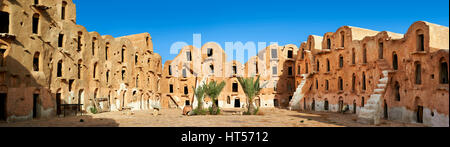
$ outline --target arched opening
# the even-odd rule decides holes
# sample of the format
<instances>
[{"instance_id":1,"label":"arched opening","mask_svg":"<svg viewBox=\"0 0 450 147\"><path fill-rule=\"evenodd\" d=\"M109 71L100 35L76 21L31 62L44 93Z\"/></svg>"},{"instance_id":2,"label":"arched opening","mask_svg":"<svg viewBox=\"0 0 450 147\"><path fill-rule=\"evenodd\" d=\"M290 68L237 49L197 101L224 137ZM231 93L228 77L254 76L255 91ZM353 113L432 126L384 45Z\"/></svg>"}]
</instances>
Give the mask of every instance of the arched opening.
<instances>
[{"instance_id":1,"label":"arched opening","mask_svg":"<svg viewBox=\"0 0 450 147\"><path fill-rule=\"evenodd\" d=\"M33 34L38 34L38 29L39 31L38 27L39 29L39 19L40 15L36 13L33 15L32 26L32 30Z\"/></svg>"},{"instance_id":2,"label":"arched opening","mask_svg":"<svg viewBox=\"0 0 450 147\"><path fill-rule=\"evenodd\" d=\"M135 53L135 55L134 64L137 65L138 61L138 53Z\"/></svg>"},{"instance_id":3,"label":"arched opening","mask_svg":"<svg viewBox=\"0 0 450 147\"><path fill-rule=\"evenodd\" d=\"M125 78L126 70L124 69L122 69L121 77L122 81L126 80L123 78Z\"/></svg>"},{"instance_id":4,"label":"arched opening","mask_svg":"<svg viewBox=\"0 0 450 147\"><path fill-rule=\"evenodd\" d=\"M184 70L183 68L182 73L183 78L187 78L187 72L185 68Z\"/></svg>"},{"instance_id":5,"label":"arched opening","mask_svg":"<svg viewBox=\"0 0 450 147\"><path fill-rule=\"evenodd\" d=\"M137 87L138 89L139 85L139 78L140 74L137 74L135 81L135 87Z\"/></svg>"},{"instance_id":6,"label":"arched opening","mask_svg":"<svg viewBox=\"0 0 450 147\"><path fill-rule=\"evenodd\" d=\"M189 94L188 86L186 84L184 87L184 94L187 95Z\"/></svg>"},{"instance_id":7,"label":"arched opening","mask_svg":"<svg viewBox=\"0 0 450 147\"><path fill-rule=\"evenodd\" d=\"M394 91L395 99L396 101L400 101L401 100L400 95L400 85L398 81L396 81L394 87L395 88Z\"/></svg>"},{"instance_id":8,"label":"arched opening","mask_svg":"<svg viewBox=\"0 0 450 147\"><path fill-rule=\"evenodd\" d=\"M419 30L416 31L417 37L416 36L417 51L423 51L425 50L425 46L424 39L425 38L424 35L423 31L419 29Z\"/></svg>"},{"instance_id":9,"label":"arched opening","mask_svg":"<svg viewBox=\"0 0 450 147\"><path fill-rule=\"evenodd\" d=\"M340 91L343 91L343 80L340 76L338 79L338 87Z\"/></svg>"},{"instance_id":10,"label":"arched opening","mask_svg":"<svg viewBox=\"0 0 450 147\"><path fill-rule=\"evenodd\" d=\"M320 70L320 63L318 59L317 62L316 67L318 73Z\"/></svg>"},{"instance_id":11,"label":"arched opening","mask_svg":"<svg viewBox=\"0 0 450 147\"><path fill-rule=\"evenodd\" d=\"M331 49L331 39L329 38L327 38L327 49Z\"/></svg>"},{"instance_id":12,"label":"arched opening","mask_svg":"<svg viewBox=\"0 0 450 147\"><path fill-rule=\"evenodd\" d=\"M60 90L58 90L55 96L56 96L56 112L58 117L61 113L61 103L62 105L61 100L61 94Z\"/></svg>"},{"instance_id":13,"label":"arched opening","mask_svg":"<svg viewBox=\"0 0 450 147\"><path fill-rule=\"evenodd\" d=\"M64 20L66 16L65 17L66 13L67 2L63 1L62 3L61 12L61 19Z\"/></svg>"},{"instance_id":14,"label":"arched opening","mask_svg":"<svg viewBox=\"0 0 450 147\"><path fill-rule=\"evenodd\" d=\"M417 123L423 123L423 106L419 105L417 107Z\"/></svg>"},{"instance_id":15,"label":"arched opening","mask_svg":"<svg viewBox=\"0 0 450 147\"><path fill-rule=\"evenodd\" d=\"M174 91L173 92L174 87L173 89L173 84L170 84L169 87L169 93L173 93Z\"/></svg>"},{"instance_id":16,"label":"arched opening","mask_svg":"<svg viewBox=\"0 0 450 147\"><path fill-rule=\"evenodd\" d=\"M352 64L354 65L356 62L356 54L355 56L356 52L355 54L355 48L352 48Z\"/></svg>"},{"instance_id":17,"label":"arched opening","mask_svg":"<svg viewBox=\"0 0 450 147\"><path fill-rule=\"evenodd\" d=\"M329 89L329 81L327 80L325 80L325 90L328 91Z\"/></svg>"},{"instance_id":18,"label":"arched opening","mask_svg":"<svg viewBox=\"0 0 450 147\"><path fill-rule=\"evenodd\" d=\"M238 83L237 82L233 82L232 85L232 92L238 92Z\"/></svg>"},{"instance_id":19,"label":"arched opening","mask_svg":"<svg viewBox=\"0 0 450 147\"><path fill-rule=\"evenodd\" d=\"M81 79L81 74L82 74L81 70L82 66L82 60L80 60L82 59L78 60L77 69L77 75L78 79Z\"/></svg>"},{"instance_id":20,"label":"arched opening","mask_svg":"<svg viewBox=\"0 0 450 147\"><path fill-rule=\"evenodd\" d=\"M231 104L231 100L230 96L227 96L227 104Z\"/></svg>"},{"instance_id":21,"label":"arched opening","mask_svg":"<svg viewBox=\"0 0 450 147\"><path fill-rule=\"evenodd\" d=\"M236 108L240 108L241 104L240 103L240 99L239 98L235 98L234 107Z\"/></svg>"},{"instance_id":22,"label":"arched opening","mask_svg":"<svg viewBox=\"0 0 450 147\"><path fill-rule=\"evenodd\" d=\"M341 33L340 31L341 43L341 47L343 47L344 49L345 37L345 33L343 30Z\"/></svg>"},{"instance_id":23,"label":"arched opening","mask_svg":"<svg viewBox=\"0 0 450 147\"><path fill-rule=\"evenodd\" d=\"M338 106L338 112L342 112L343 110L344 103L343 98L344 97L339 97Z\"/></svg>"},{"instance_id":24,"label":"arched opening","mask_svg":"<svg viewBox=\"0 0 450 147\"><path fill-rule=\"evenodd\" d=\"M98 62L94 63L93 74L93 78L95 79L96 78L96 74L97 68L98 63L96 63Z\"/></svg>"},{"instance_id":25,"label":"arched opening","mask_svg":"<svg viewBox=\"0 0 450 147\"><path fill-rule=\"evenodd\" d=\"M211 73L215 74L214 73L214 65L210 65L210 69Z\"/></svg>"},{"instance_id":26,"label":"arched opening","mask_svg":"<svg viewBox=\"0 0 450 147\"><path fill-rule=\"evenodd\" d=\"M64 34L59 34L58 39L58 47L63 47L64 41Z\"/></svg>"},{"instance_id":27,"label":"arched opening","mask_svg":"<svg viewBox=\"0 0 450 147\"><path fill-rule=\"evenodd\" d=\"M327 60L327 72L331 72L330 71L331 66L330 68L330 62L328 58Z\"/></svg>"},{"instance_id":28,"label":"arched opening","mask_svg":"<svg viewBox=\"0 0 450 147\"><path fill-rule=\"evenodd\" d=\"M344 64L344 57L341 55L339 55L339 67L342 68L343 68Z\"/></svg>"},{"instance_id":29,"label":"arched opening","mask_svg":"<svg viewBox=\"0 0 450 147\"><path fill-rule=\"evenodd\" d=\"M318 81L316 78L316 87L317 91L319 87L318 84L319 86Z\"/></svg>"},{"instance_id":30,"label":"arched opening","mask_svg":"<svg viewBox=\"0 0 450 147\"><path fill-rule=\"evenodd\" d=\"M39 91L38 91L34 93L33 96L33 119L36 119L38 116L39 111L38 104L40 104L40 96Z\"/></svg>"},{"instance_id":31,"label":"arched opening","mask_svg":"<svg viewBox=\"0 0 450 147\"><path fill-rule=\"evenodd\" d=\"M380 40L378 44L378 57L379 59L383 59L384 58L383 55L384 45L382 40L380 38Z\"/></svg>"},{"instance_id":32,"label":"arched opening","mask_svg":"<svg viewBox=\"0 0 450 147\"><path fill-rule=\"evenodd\" d=\"M439 71L440 79L439 77L440 84L448 84L449 82L449 78L448 74L449 76L448 69L448 65L444 58L441 58L440 61L440 67Z\"/></svg>"},{"instance_id":33,"label":"arched opening","mask_svg":"<svg viewBox=\"0 0 450 147\"><path fill-rule=\"evenodd\" d=\"M393 68L394 70L398 70L398 58L396 53L394 51L393 56Z\"/></svg>"},{"instance_id":34,"label":"arched opening","mask_svg":"<svg viewBox=\"0 0 450 147\"><path fill-rule=\"evenodd\" d=\"M273 100L274 104L274 107L278 107L279 105L278 99L274 98Z\"/></svg>"},{"instance_id":35,"label":"arched opening","mask_svg":"<svg viewBox=\"0 0 450 147\"><path fill-rule=\"evenodd\" d=\"M93 37L92 42L91 46L92 44L92 56L95 56L95 51L97 39L96 37Z\"/></svg>"},{"instance_id":36,"label":"arched opening","mask_svg":"<svg viewBox=\"0 0 450 147\"><path fill-rule=\"evenodd\" d=\"M171 75L172 75L172 66L170 64L168 67L168 74Z\"/></svg>"},{"instance_id":37,"label":"arched opening","mask_svg":"<svg viewBox=\"0 0 450 147\"><path fill-rule=\"evenodd\" d=\"M0 11L0 33L9 33L9 24L10 22L9 13L7 12Z\"/></svg>"},{"instance_id":38,"label":"arched opening","mask_svg":"<svg viewBox=\"0 0 450 147\"><path fill-rule=\"evenodd\" d=\"M106 43L105 52L105 59L107 62L108 58L108 54L110 46L110 43L108 42Z\"/></svg>"},{"instance_id":39,"label":"arched opening","mask_svg":"<svg viewBox=\"0 0 450 147\"><path fill-rule=\"evenodd\" d=\"M416 62L415 65L415 84L421 84L421 64L418 62Z\"/></svg>"},{"instance_id":40,"label":"arched opening","mask_svg":"<svg viewBox=\"0 0 450 147\"><path fill-rule=\"evenodd\" d=\"M311 110L314 111L315 111L315 99L313 99L311 105Z\"/></svg>"},{"instance_id":41,"label":"arched opening","mask_svg":"<svg viewBox=\"0 0 450 147\"><path fill-rule=\"evenodd\" d=\"M363 72L362 75L362 90L366 90L366 79L365 72Z\"/></svg>"},{"instance_id":42,"label":"arched opening","mask_svg":"<svg viewBox=\"0 0 450 147\"><path fill-rule=\"evenodd\" d=\"M33 61L33 70L35 71L39 71L39 67L40 63L39 64L40 60L39 62L40 55L40 54L41 53L37 52L34 54Z\"/></svg>"},{"instance_id":43,"label":"arched opening","mask_svg":"<svg viewBox=\"0 0 450 147\"><path fill-rule=\"evenodd\" d=\"M107 70L105 75L106 77L106 82L109 83L109 76L110 70Z\"/></svg>"},{"instance_id":44,"label":"arched opening","mask_svg":"<svg viewBox=\"0 0 450 147\"><path fill-rule=\"evenodd\" d=\"M290 48L287 52L287 58L288 58L292 59L293 57L293 50L291 49Z\"/></svg>"},{"instance_id":45,"label":"arched opening","mask_svg":"<svg viewBox=\"0 0 450 147\"><path fill-rule=\"evenodd\" d=\"M121 62L124 63L125 61L125 56L126 46L122 46L121 55Z\"/></svg>"},{"instance_id":46,"label":"arched opening","mask_svg":"<svg viewBox=\"0 0 450 147\"><path fill-rule=\"evenodd\" d=\"M82 32L78 32L77 41L77 51L81 51L82 49Z\"/></svg>"},{"instance_id":47,"label":"arched opening","mask_svg":"<svg viewBox=\"0 0 450 147\"><path fill-rule=\"evenodd\" d=\"M186 51L186 54L187 58L186 56L187 60L188 61L192 61L192 56L190 51Z\"/></svg>"},{"instance_id":48,"label":"arched opening","mask_svg":"<svg viewBox=\"0 0 450 147\"><path fill-rule=\"evenodd\" d=\"M79 105L83 104L84 105L84 91L85 90L81 89L78 91L78 105ZM78 111L83 111L84 106L82 106L83 107L78 108Z\"/></svg>"},{"instance_id":49,"label":"arched opening","mask_svg":"<svg viewBox=\"0 0 450 147\"><path fill-rule=\"evenodd\" d=\"M361 107L364 107L365 103L365 98L363 96L361 99Z\"/></svg>"},{"instance_id":50,"label":"arched opening","mask_svg":"<svg viewBox=\"0 0 450 147\"><path fill-rule=\"evenodd\" d=\"M325 99L324 106L324 110L327 111L329 110L329 103L327 99Z\"/></svg>"},{"instance_id":51,"label":"arched opening","mask_svg":"<svg viewBox=\"0 0 450 147\"><path fill-rule=\"evenodd\" d=\"M356 100L354 100L353 103L353 114L356 114L357 109Z\"/></svg>"},{"instance_id":52,"label":"arched opening","mask_svg":"<svg viewBox=\"0 0 450 147\"><path fill-rule=\"evenodd\" d=\"M62 68L63 64L62 66L62 60L59 60L57 64L57 77L62 77Z\"/></svg>"},{"instance_id":53,"label":"arched opening","mask_svg":"<svg viewBox=\"0 0 450 147\"><path fill-rule=\"evenodd\" d=\"M364 103L365 105L364 101L364 97L361 97L361 107L364 107Z\"/></svg>"}]
</instances>

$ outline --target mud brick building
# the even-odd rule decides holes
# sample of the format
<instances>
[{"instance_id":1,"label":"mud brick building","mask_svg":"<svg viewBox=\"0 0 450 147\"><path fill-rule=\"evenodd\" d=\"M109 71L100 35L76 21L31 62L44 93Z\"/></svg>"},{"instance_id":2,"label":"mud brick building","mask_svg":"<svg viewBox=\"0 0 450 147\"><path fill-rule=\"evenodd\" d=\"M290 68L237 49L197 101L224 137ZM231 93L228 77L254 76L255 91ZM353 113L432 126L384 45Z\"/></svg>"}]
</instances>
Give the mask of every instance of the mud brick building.
<instances>
[{"instance_id":1,"label":"mud brick building","mask_svg":"<svg viewBox=\"0 0 450 147\"><path fill-rule=\"evenodd\" d=\"M344 106L348 106L350 111L357 114L360 122L379 124L380 119L398 120L405 122L414 122L423 123L430 126L449 126L449 75L448 71L449 53L449 28L423 21L419 21L412 24L406 34L399 34L386 31L379 32L350 26L343 26L335 32L326 33L322 36L311 35L306 42L302 43L296 59L296 85L297 89L291 104L291 108L304 110L340 112Z\"/></svg>"},{"instance_id":2,"label":"mud brick building","mask_svg":"<svg viewBox=\"0 0 450 147\"><path fill-rule=\"evenodd\" d=\"M188 105L198 106L194 93L194 87L212 81L226 81L226 86L216 102L220 108L245 108L246 104L246 97L236 77L247 77L260 76L265 86L252 105L264 108L282 107L297 110L341 112L345 107L349 112L357 114L360 122L375 124L380 123L380 119L396 120L404 122L421 123L430 126L448 126L449 122L449 28L423 21L414 22L404 35L385 31L380 32L356 27L344 26L333 32L326 33L321 36L312 35L298 46L293 44L284 45L272 44L259 51L245 63L227 60L227 55L220 45L214 42L209 42L198 48L191 46L182 47L175 59L164 62L164 68L160 55L154 52L152 38L149 33L145 33L115 38L108 35L103 36L96 32L89 32L82 26L76 24L76 7L72 0L0 0L0 120L9 122L56 117L62 113L61 106L67 104L83 104L79 111L89 112L93 107L100 111L144 110L156 107L181 109ZM208 108L213 102L206 97L204 106Z\"/></svg>"},{"instance_id":3,"label":"mud brick building","mask_svg":"<svg viewBox=\"0 0 450 147\"><path fill-rule=\"evenodd\" d=\"M54 117L61 113L61 104L83 104L81 111L90 112L91 107L95 107L100 111L118 111L124 108L139 109L150 109L153 103L158 103L160 95L158 84L161 74L161 56L153 52L152 37L147 33L115 38L109 35L103 36L96 32L89 32L82 26L76 24L76 5L70 0L1 0L0 5L0 112L1 119L9 122Z\"/></svg>"}]
</instances>

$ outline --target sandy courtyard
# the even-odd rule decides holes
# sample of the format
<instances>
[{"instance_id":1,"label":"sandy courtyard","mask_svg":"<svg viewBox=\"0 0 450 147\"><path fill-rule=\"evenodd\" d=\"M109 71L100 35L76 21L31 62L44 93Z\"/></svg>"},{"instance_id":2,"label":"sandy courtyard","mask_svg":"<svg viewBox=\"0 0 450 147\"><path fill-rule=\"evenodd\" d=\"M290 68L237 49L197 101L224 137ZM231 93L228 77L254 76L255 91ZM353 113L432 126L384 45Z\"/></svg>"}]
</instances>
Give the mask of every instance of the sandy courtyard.
<instances>
[{"instance_id":1,"label":"sandy courtyard","mask_svg":"<svg viewBox=\"0 0 450 147\"><path fill-rule=\"evenodd\" d=\"M49 119L50 120L38 120L10 123L0 122L0 127L367 127L422 127L422 124L414 124L390 121L382 120L381 124L376 126L357 123L357 116L353 114L326 113L322 112L312 112L304 113L295 111L291 111L283 109L266 109L261 111L265 114L263 115L250 116L226 114L217 116L205 115L207 116L181 116L182 110L176 109L162 109L159 116L153 116L152 111L133 111L133 114L122 112L110 112L79 116L72 116ZM80 119L85 120L80 123Z\"/></svg>"}]
</instances>

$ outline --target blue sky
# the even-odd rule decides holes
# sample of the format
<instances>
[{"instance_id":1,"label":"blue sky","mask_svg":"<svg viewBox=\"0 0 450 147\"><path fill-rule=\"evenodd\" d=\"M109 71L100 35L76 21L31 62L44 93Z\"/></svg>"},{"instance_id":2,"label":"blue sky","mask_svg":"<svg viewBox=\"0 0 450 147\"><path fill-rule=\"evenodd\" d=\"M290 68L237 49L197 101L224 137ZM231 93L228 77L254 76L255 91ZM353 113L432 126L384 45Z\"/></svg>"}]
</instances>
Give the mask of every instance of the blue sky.
<instances>
[{"instance_id":1,"label":"blue sky","mask_svg":"<svg viewBox=\"0 0 450 147\"><path fill-rule=\"evenodd\" d=\"M177 54L170 54L170 46L179 40L192 45L193 34L202 34L202 44L211 41L218 42L225 49L225 42L233 42L240 41L244 43L248 41L259 42L277 42L281 45L290 44L299 45L302 41L306 41L308 35L322 35L327 32L334 32L341 26L348 25L380 31L389 31L399 33L405 33L410 25L415 21L422 20L446 26L449 26L449 0L429 0L425 1L407 0L379 0L375 1L355 0L341 0L337 1L315 0L302 1L298 0L261 0L255 1L233 0L129 0L73 0L77 6L77 23L86 27L88 31L96 31L103 35L110 35L117 37L145 32L149 32L153 39L155 52L159 53L162 57L163 63L167 60L172 60Z\"/></svg>"}]
</instances>

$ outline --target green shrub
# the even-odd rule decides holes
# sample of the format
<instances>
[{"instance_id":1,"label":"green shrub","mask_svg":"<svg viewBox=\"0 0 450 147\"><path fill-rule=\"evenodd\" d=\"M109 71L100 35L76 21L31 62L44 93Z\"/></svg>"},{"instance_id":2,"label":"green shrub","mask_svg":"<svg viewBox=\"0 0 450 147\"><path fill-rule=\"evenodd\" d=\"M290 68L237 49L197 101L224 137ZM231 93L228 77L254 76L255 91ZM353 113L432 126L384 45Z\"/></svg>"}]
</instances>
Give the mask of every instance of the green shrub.
<instances>
[{"instance_id":1,"label":"green shrub","mask_svg":"<svg viewBox=\"0 0 450 147\"><path fill-rule=\"evenodd\" d=\"M259 111L260 107L257 107L257 108L253 110L255 111L251 112L247 111L243 112L243 115L257 115Z\"/></svg>"},{"instance_id":2,"label":"green shrub","mask_svg":"<svg viewBox=\"0 0 450 147\"><path fill-rule=\"evenodd\" d=\"M208 110L204 109L197 108L192 111L194 113L191 115L206 115L208 112Z\"/></svg>"},{"instance_id":3,"label":"green shrub","mask_svg":"<svg viewBox=\"0 0 450 147\"><path fill-rule=\"evenodd\" d=\"M215 111L213 107L209 107L209 114L212 115L219 115L220 113L220 108L218 107L216 107Z\"/></svg>"},{"instance_id":4,"label":"green shrub","mask_svg":"<svg viewBox=\"0 0 450 147\"><path fill-rule=\"evenodd\" d=\"M91 107L90 109L91 113L96 114L98 113L97 109L95 107Z\"/></svg>"}]
</instances>

